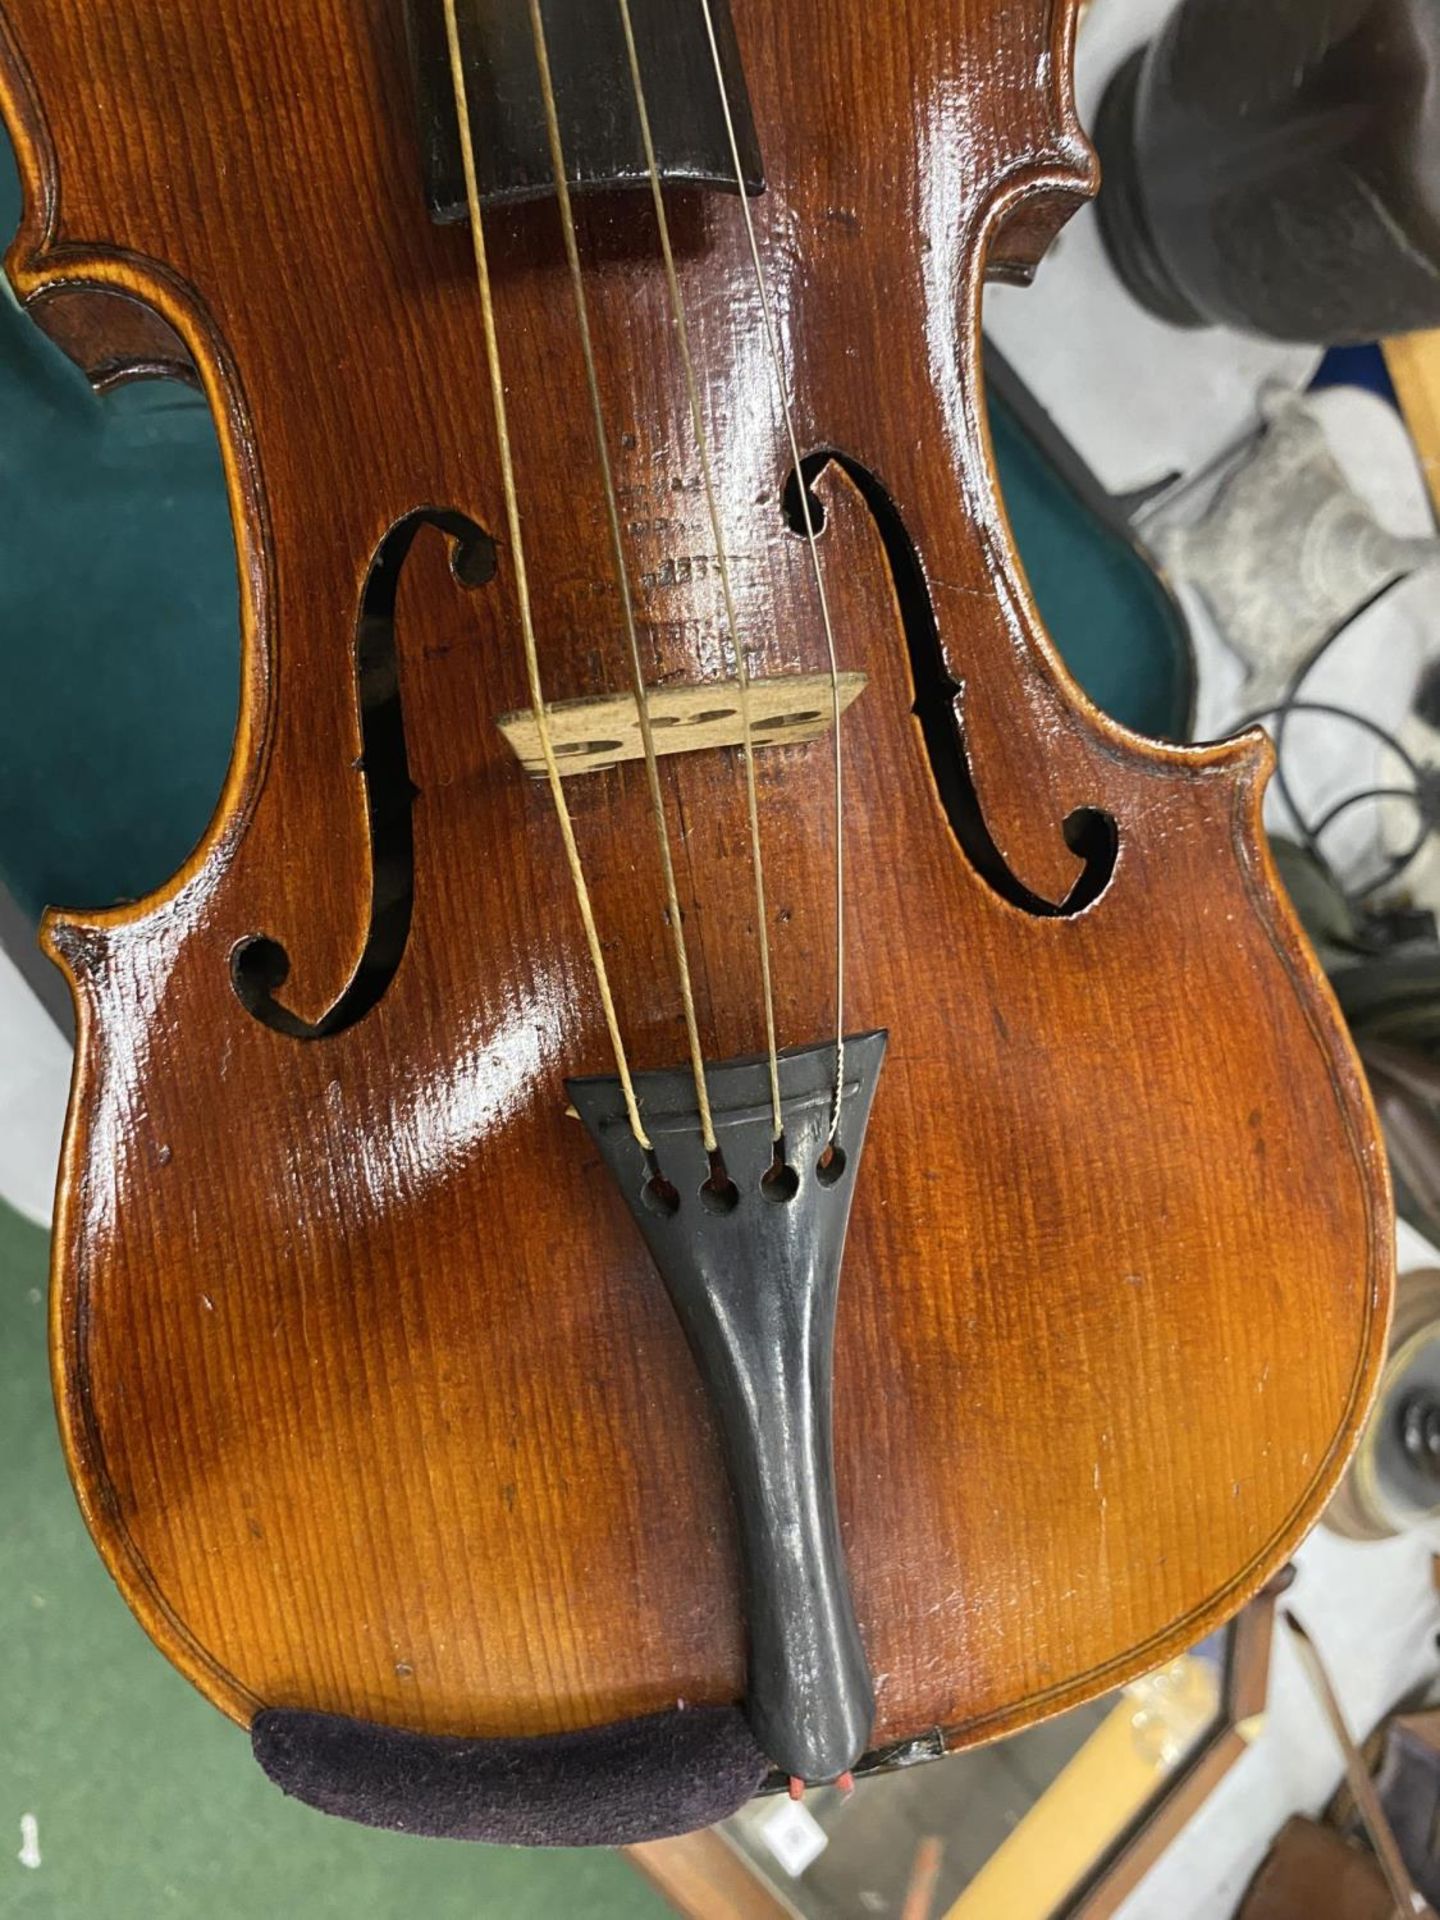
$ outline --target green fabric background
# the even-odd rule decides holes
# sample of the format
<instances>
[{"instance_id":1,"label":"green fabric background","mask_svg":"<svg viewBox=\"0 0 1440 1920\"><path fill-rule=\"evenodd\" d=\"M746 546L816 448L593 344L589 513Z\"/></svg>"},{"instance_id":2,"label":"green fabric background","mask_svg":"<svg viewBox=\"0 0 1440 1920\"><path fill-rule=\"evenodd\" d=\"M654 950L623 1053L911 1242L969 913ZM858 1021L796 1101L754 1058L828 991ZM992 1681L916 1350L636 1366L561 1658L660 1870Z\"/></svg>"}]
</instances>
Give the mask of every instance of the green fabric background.
<instances>
[{"instance_id":1,"label":"green fabric background","mask_svg":"<svg viewBox=\"0 0 1440 1920\"><path fill-rule=\"evenodd\" d=\"M1190 639L1178 610L1158 578L1125 537L1101 520L1060 474L1010 410L991 393L990 421L997 473L1015 541L1045 628L1080 685L1100 709L1142 734L1169 740L1189 737L1191 684Z\"/></svg>"},{"instance_id":2,"label":"green fabric background","mask_svg":"<svg viewBox=\"0 0 1440 1920\"><path fill-rule=\"evenodd\" d=\"M93 907L148 892L174 872L203 831L225 776L238 699L238 588L218 450L207 410L199 397L172 384L136 383L102 400L21 312L0 275L0 639L4 668L0 718L0 878L32 919L45 904ZM0 133L0 236L10 236L19 216L11 151Z\"/></svg>"}]
</instances>

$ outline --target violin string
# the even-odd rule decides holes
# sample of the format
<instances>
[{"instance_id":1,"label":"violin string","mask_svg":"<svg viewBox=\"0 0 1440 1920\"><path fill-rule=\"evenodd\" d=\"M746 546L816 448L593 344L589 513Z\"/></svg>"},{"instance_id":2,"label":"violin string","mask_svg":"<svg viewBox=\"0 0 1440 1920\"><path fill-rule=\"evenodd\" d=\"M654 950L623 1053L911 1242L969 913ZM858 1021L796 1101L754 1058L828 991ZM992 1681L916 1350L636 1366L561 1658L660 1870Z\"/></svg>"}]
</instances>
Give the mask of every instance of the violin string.
<instances>
[{"instance_id":1,"label":"violin string","mask_svg":"<svg viewBox=\"0 0 1440 1920\"><path fill-rule=\"evenodd\" d=\"M494 411L502 482L529 689L543 761L595 975L631 1129L640 1148L648 1154L654 1150L642 1122L587 883L551 735L539 661L509 427L508 412L471 127L468 97L455 0L443 0L450 69L458 121L462 160Z\"/></svg>"},{"instance_id":2,"label":"violin string","mask_svg":"<svg viewBox=\"0 0 1440 1920\"><path fill-rule=\"evenodd\" d=\"M710 1102L686 940L643 665L591 327L546 34L540 0L528 0L566 256L571 279L605 501L614 568L619 591L651 806L656 828L702 1136L707 1154L718 1150Z\"/></svg>"},{"instance_id":3,"label":"violin string","mask_svg":"<svg viewBox=\"0 0 1440 1920\"><path fill-rule=\"evenodd\" d=\"M735 603L728 549L719 506L699 384L691 347L629 2L618 0L633 88L665 270L670 308L684 373L689 408L716 555L730 649L734 660L742 731L741 753L745 774L750 853L755 890L770 1089L773 1138L778 1145L784 1131L768 913L751 714L751 685Z\"/></svg>"},{"instance_id":4,"label":"violin string","mask_svg":"<svg viewBox=\"0 0 1440 1920\"><path fill-rule=\"evenodd\" d=\"M744 169L711 0L700 0L721 104L768 349L792 459L804 532L822 619L828 656L832 713L835 809L834 874L836 947L836 1069L829 1138L832 1146L839 1132L845 1087L846 893L845 795L842 732L843 702L837 645L818 541L818 535L798 439L773 310L745 181Z\"/></svg>"}]
</instances>

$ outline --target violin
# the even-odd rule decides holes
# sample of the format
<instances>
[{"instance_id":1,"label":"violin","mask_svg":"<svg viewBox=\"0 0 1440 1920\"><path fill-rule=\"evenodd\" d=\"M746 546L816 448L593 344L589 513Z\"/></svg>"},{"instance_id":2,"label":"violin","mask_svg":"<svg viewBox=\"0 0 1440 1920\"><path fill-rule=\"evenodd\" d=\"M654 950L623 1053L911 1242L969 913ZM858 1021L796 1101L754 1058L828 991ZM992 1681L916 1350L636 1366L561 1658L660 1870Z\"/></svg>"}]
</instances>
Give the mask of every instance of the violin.
<instances>
[{"instance_id":1,"label":"violin","mask_svg":"<svg viewBox=\"0 0 1440 1920\"><path fill-rule=\"evenodd\" d=\"M634 1841L719 1819L764 1784L821 1782L990 1740L1122 1683L1212 1631L1281 1565L1337 1485L1383 1362L1393 1273L1387 1172L1360 1070L1265 850L1263 735L1186 748L1129 735L1085 701L1038 625L991 473L977 355L983 280L1027 277L1097 177L1070 91L1075 0L819 0L212 0L0 0L0 92L28 195L7 271L26 310L98 383L173 374L209 397L229 477L244 635L242 708L226 785L204 841L161 893L122 908L51 913L42 937L73 989L79 1038L55 1232L52 1369L76 1496L119 1589L161 1651L237 1724L285 1791L372 1825L507 1841Z\"/></svg>"}]
</instances>

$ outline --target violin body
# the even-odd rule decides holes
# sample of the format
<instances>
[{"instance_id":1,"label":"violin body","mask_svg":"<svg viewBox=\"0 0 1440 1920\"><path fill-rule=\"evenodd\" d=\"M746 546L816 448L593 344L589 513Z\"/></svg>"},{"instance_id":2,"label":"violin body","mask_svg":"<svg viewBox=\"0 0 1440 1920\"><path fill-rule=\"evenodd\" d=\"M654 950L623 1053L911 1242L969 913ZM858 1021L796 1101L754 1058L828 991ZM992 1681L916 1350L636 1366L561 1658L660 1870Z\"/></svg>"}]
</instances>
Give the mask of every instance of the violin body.
<instances>
[{"instance_id":1,"label":"violin body","mask_svg":"<svg viewBox=\"0 0 1440 1920\"><path fill-rule=\"evenodd\" d=\"M52 1357L63 1438L85 1518L125 1597L159 1647L229 1716L300 1707L427 1735L540 1736L741 1697L747 1644L732 1508L709 1399L645 1242L565 1088L613 1066L552 804L496 723L530 704L470 232L428 218L403 20L388 0L0 0L0 88L29 193L8 273L27 309L99 381L180 371L210 396L231 483L244 631L243 710L228 781L206 839L164 893L122 909L52 915L44 939L72 982L80 1033L56 1233ZM893 0L889 7L734 0L734 23L766 176L752 204L817 521L841 666L867 680L844 719L849 1023L889 1031L851 1214L834 1354L834 1469L844 1550L877 1698L868 1749L974 1744L1108 1689L1206 1635L1272 1573L1318 1516L1354 1444L1384 1353L1393 1253L1383 1152L1341 1020L1272 873L1261 828L1264 739L1165 749L1121 732L1087 705L1038 628L991 479L977 365L983 275L1025 276L1096 177L1070 98L1072 0ZM650 199L618 190L574 199L648 684L731 683L712 538ZM485 221L536 632L550 699L599 700L628 686L584 370L554 199L494 207ZM753 681L827 670L738 196L681 188L668 197ZM739 1060L764 1048L743 757L732 745L660 760L706 1058ZM622 1029L638 1073L686 1059L644 765L634 759L565 782ZM780 1044L834 1033L833 789L824 739L754 748Z\"/></svg>"}]
</instances>

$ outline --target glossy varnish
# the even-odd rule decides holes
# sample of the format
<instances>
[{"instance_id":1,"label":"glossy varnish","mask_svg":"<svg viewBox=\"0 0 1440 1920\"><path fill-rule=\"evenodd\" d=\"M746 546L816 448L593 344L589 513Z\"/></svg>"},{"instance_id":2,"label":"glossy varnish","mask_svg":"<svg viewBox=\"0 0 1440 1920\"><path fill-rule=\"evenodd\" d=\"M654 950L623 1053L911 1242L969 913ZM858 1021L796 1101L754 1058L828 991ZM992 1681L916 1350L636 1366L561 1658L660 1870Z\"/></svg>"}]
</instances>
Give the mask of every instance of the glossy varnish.
<instances>
[{"instance_id":1,"label":"glossy varnish","mask_svg":"<svg viewBox=\"0 0 1440 1920\"><path fill-rule=\"evenodd\" d=\"M125 1595L161 1646L231 1715L304 1704L436 1732L544 1731L738 1694L744 1667L730 1513L693 1364L624 1203L566 1106L563 1079L612 1067L547 790L523 773L494 722L527 701L468 234L427 221L398 8L381 0L0 0L0 78L29 193L9 273L33 315L100 379L192 363L212 401L231 475L245 631L243 711L229 783L206 841L164 894L119 911L56 916L46 938L74 984L81 1033L56 1242L53 1357L64 1438L86 1518ZM1264 743L1163 751L1122 734L1087 707L1038 631L994 493L979 405L977 301L984 269L1022 275L1094 181L1069 94L1070 0L822 0L808 8L735 0L769 191L755 206L803 446L839 448L890 493L919 552L991 838L1025 887L1060 902L1079 871L1061 825L1079 807L1105 809L1120 835L1114 878L1084 913L1043 917L1005 901L964 857L939 799L888 563L860 491L831 466L822 546L844 667L869 677L847 720L851 1028L891 1032L852 1222L836 1360L838 1476L845 1536L879 1703L876 1739L975 1740L1096 1692L1199 1637L1263 1582L1318 1514L1355 1436L1384 1346L1391 1263L1385 1170L1371 1114L1334 1006L1276 885L1259 826ZM580 239L651 681L728 677L715 559L651 216L644 194L587 201ZM555 700L624 690L624 645L555 207L543 202L494 216L490 235L543 673ZM804 551L780 508L788 464L737 200L680 193L671 201L746 644L755 674L823 672L826 652ZM345 1032L304 1042L257 1020L231 987L231 953L261 933L291 956L281 1000L312 1023L339 998L365 944L372 892L354 665L357 605L386 531L422 507L468 516L501 542L494 581L460 585L440 531L422 528L401 579L395 627L415 825L412 932L388 991ZM719 1061L763 1043L741 764L727 748L663 762L706 1052ZM634 1064L674 1066L686 1057L642 765L567 782ZM811 1045L834 1025L829 748L823 739L758 756L781 1042Z\"/></svg>"}]
</instances>

